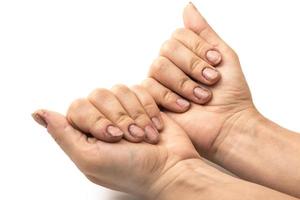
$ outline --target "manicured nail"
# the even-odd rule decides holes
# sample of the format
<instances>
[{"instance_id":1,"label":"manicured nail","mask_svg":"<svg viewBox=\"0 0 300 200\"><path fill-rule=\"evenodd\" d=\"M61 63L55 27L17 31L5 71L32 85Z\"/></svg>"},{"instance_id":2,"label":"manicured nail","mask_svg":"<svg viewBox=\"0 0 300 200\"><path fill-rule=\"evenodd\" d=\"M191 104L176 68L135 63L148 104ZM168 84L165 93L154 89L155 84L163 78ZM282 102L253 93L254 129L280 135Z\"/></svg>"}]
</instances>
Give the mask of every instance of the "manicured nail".
<instances>
[{"instance_id":1,"label":"manicured nail","mask_svg":"<svg viewBox=\"0 0 300 200\"><path fill-rule=\"evenodd\" d=\"M176 102L180 107L185 108L189 106L190 104L187 100L183 99L177 99Z\"/></svg>"},{"instance_id":2,"label":"manicured nail","mask_svg":"<svg viewBox=\"0 0 300 200\"><path fill-rule=\"evenodd\" d=\"M194 89L194 93L197 98L205 100L206 99L209 97L209 93L205 90L199 87L197 87Z\"/></svg>"},{"instance_id":3,"label":"manicured nail","mask_svg":"<svg viewBox=\"0 0 300 200\"><path fill-rule=\"evenodd\" d=\"M208 67L206 67L202 72L202 73L206 80L207 79L209 81L213 81L217 79L219 76L219 72L212 68Z\"/></svg>"},{"instance_id":4,"label":"manicured nail","mask_svg":"<svg viewBox=\"0 0 300 200\"><path fill-rule=\"evenodd\" d=\"M221 60L221 54L217 51L213 50L209 50L208 52L207 50L206 56L209 61L214 64L219 64Z\"/></svg>"},{"instance_id":5,"label":"manicured nail","mask_svg":"<svg viewBox=\"0 0 300 200\"><path fill-rule=\"evenodd\" d=\"M158 130L161 129L162 125L162 124L158 117L152 117L151 119L157 130L158 128Z\"/></svg>"},{"instance_id":6,"label":"manicured nail","mask_svg":"<svg viewBox=\"0 0 300 200\"><path fill-rule=\"evenodd\" d=\"M145 127L146 137L146 138L152 142L157 142L159 135L158 131L155 129L150 125L149 125Z\"/></svg>"},{"instance_id":7,"label":"manicured nail","mask_svg":"<svg viewBox=\"0 0 300 200\"><path fill-rule=\"evenodd\" d=\"M42 126L46 128L47 128L47 123L43 116L43 111L37 111L33 113L32 112L32 116L35 121Z\"/></svg>"},{"instance_id":8,"label":"manicured nail","mask_svg":"<svg viewBox=\"0 0 300 200\"><path fill-rule=\"evenodd\" d=\"M110 136L114 137L118 137L123 135L123 132L117 127L111 125L107 127L107 132Z\"/></svg>"},{"instance_id":9,"label":"manicured nail","mask_svg":"<svg viewBox=\"0 0 300 200\"><path fill-rule=\"evenodd\" d=\"M145 132L142 130L144 129L142 129L136 125L133 124L129 126L129 130L130 134L134 137L141 138L145 136Z\"/></svg>"}]
</instances>

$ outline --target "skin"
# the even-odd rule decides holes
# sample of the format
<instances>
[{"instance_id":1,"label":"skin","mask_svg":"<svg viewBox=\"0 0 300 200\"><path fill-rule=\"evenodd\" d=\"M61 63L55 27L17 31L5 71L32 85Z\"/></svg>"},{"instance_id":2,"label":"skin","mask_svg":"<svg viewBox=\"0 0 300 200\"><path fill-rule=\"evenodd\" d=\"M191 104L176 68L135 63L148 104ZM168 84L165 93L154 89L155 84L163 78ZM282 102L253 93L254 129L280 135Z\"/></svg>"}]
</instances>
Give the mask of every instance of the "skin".
<instances>
[{"instance_id":1,"label":"skin","mask_svg":"<svg viewBox=\"0 0 300 200\"><path fill-rule=\"evenodd\" d=\"M131 91L123 87L118 87L109 91L101 89L94 92L86 99L78 101L76 106L71 107L69 113L75 112L67 116L80 116L79 121L74 123L75 119L70 117L71 125L65 117L57 113L41 109L33 114L35 120L46 127L55 140L85 175L95 183L113 189L141 196L147 199L217 199L221 196L225 199L295 199L279 192L226 175L204 163L194 147L184 130L174 122L172 118L185 129L190 126L189 135L198 149L206 152L206 156L245 178L268 186L296 196L298 195L297 184L299 177L295 171L300 165L297 156L300 152L299 147L299 136L280 127L263 118L253 106L250 93L241 70L238 60L234 52L223 42L217 36L205 23L193 6L189 5L185 12L185 24L213 46L216 50L222 54L222 61L218 67L219 75L210 83L204 81L204 76L198 78L202 84L211 85L217 82L223 74L220 84L205 90L209 95L204 98L195 97L194 87L206 87L195 82L182 82L181 86L185 85L185 88L175 87L170 89L183 96L189 95L188 99L199 104L208 103L204 106L192 103L189 111L183 114L167 113L159 116L165 128L161 132L159 144L155 145L133 140L125 136L131 123L135 123L142 128L142 123L137 121L133 113L143 107L146 124L151 122L151 115L143 102L145 95L139 95L139 91ZM186 110L189 106L178 108L178 96L169 90L165 92L168 80L154 85L158 92L149 91L156 101L171 108L175 106L178 112ZM123 134L117 134L117 140L104 142L97 139L107 139L104 135L108 125L113 125L120 129ZM209 61L203 56L208 55L198 53L201 60L201 68L198 72L203 72ZM89 116L79 115L85 111L90 111L92 122L98 122L94 119L101 119L101 123L92 123L82 120ZM135 93L137 98L122 99L119 94L124 95L125 91L127 95ZM171 60L176 63L172 58L167 56L169 51L162 50L163 60ZM164 70L176 69L173 65L170 69L164 61ZM104 97L104 107L96 103ZM86 131L79 131L81 125L86 125ZM190 76L194 75L186 69L181 70ZM158 78L154 68L153 77L159 80L165 76ZM95 124L100 128L89 132ZM125 120L118 120L116 116L124 116ZM172 100L168 105L161 100ZM211 98L211 90L214 95L212 101L207 103ZM283 157L288 165L280 162ZM90 137L84 132L88 132L95 137ZM184 88L191 91L179 91ZM124 136L128 141L120 139ZM145 82L145 88L150 89ZM189 65L180 65L181 68ZM196 25L190 23L197 21ZM118 142L113 144L107 142ZM169 97L164 99L159 97ZM121 121L127 123L117 123ZM106 102L115 102L110 104Z\"/></svg>"},{"instance_id":2,"label":"skin","mask_svg":"<svg viewBox=\"0 0 300 200\"><path fill-rule=\"evenodd\" d=\"M185 8L183 16L186 29L178 29L169 41L167 46L163 44L159 59L151 67L149 74L150 78L146 79L142 84L151 94L158 104L170 110L176 110L174 104L180 95L192 101L190 108L186 113L165 112L187 132L200 154L234 173L240 177L295 196L300 197L299 183L300 177L299 169L300 163L298 156L300 152L300 138L299 134L284 129L262 116L257 110L253 104L249 88L244 77L237 55L213 30L191 3ZM198 76L204 66L195 66L195 55L204 61L206 54L201 51L209 49L210 45L222 55L222 62L216 66L222 77L218 84L213 86L205 85L209 94L213 94L212 100L203 106L194 101L193 89L200 84L192 80L196 78L195 71ZM175 40L189 48L190 52L175 45ZM190 66L184 66L183 63L190 63ZM168 74L172 74L172 80ZM176 111L186 111L182 109Z\"/></svg>"},{"instance_id":3,"label":"skin","mask_svg":"<svg viewBox=\"0 0 300 200\"><path fill-rule=\"evenodd\" d=\"M91 135L100 140L108 142L117 142L124 138L132 142L141 142L143 141L154 144L158 142L159 138L159 132L157 131L163 129L163 122L161 118L159 109L153 98L151 96L145 89L139 86L133 86L130 90L127 86L119 84L114 86L111 90L109 90L102 88L95 89L86 99L78 99L74 101L68 109L67 118L70 123L75 127Z\"/></svg>"},{"instance_id":4,"label":"skin","mask_svg":"<svg viewBox=\"0 0 300 200\"><path fill-rule=\"evenodd\" d=\"M162 116L164 123L164 129L161 133L160 143L156 145L145 143L134 143L124 140L114 144L101 141L93 137L89 137L85 134L77 130L71 126L64 116L57 113L45 110L39 110L32 115L36 121L45 126L50 134L65 152L85 175L90 180L95 183L109 188L126 192L147 198L153 198L168 184L172 177L167 174L175 170L190 160L199 159L200 157L187 136L181 128L163 113ZM114 107L109 107L112 111Z\"/></svg>"},{"instance_id":5,"label":"skin","mask_svg":"<svg viewBox=\"0 0 300 200\"><path fill-rule=\"evenodd\" d=\"M270 189L229 176L206 164L201 158L192 144L186 133L172 120L166 115L162 113L161 116L164 123L164 128L160 135L160 141L156 146L148 143L134 143L124 140L117 143L109 143L90 137L74 128L63 115L46 110L38 110L33 115L34 119L40 124L46 127L48 131L58 144L65 152L88 179L96 184L112 189L136 195L144 199L172 200L179 199L195 200L193 199L218 200L221 194L223 199L242 199L247 193L247 199L251 200L258 199L293 200L294 198ZM113 110L114 107L108 107Z\"/></svg>"}]
</instances>

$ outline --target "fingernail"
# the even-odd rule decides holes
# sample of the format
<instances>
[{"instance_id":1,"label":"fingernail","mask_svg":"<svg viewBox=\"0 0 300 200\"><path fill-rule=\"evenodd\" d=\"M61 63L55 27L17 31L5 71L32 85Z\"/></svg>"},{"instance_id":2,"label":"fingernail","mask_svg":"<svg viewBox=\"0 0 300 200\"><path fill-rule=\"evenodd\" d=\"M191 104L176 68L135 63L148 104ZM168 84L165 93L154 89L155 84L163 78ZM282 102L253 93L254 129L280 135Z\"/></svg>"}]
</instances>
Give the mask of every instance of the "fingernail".
<instances>
[{"instance_id":1,"label":"fingernail","mask_svg":"<svg viewBox=\"0 0 300 200\"><path fill-rule=\"evenodd\" d=\"M219 72L212 68L208 67L206 67L202 72L202 73L206 80L207 79L209 81L213 81L217 79L219 75Z\"/></svg>"},{"instance_id":2,"label":"fingernail","mask_svg":"<svg viewBox=\"0 0 300 200\"><path fill-rule=\"evenodd\" d=\"M149 125L145 127L146 137L147 139L153 142L157 142L159 135L158 131L155 129L150 125Z\"/></svg>"},{"instance_id":3,"label":"fingernail","mask_svg":"<svg viewBox=\"0 0 300 200\"><path fill-rule=\"evenodd\" d=\"M194 5L190 0L189 5L193 6L194 9L196 9L195 5Z\"/></svg>"},{"instance_id":4,"label":"fingernail","mask_svg":"<svg viewBox=\"0 0 300 200\"><path fill-rule=\"evenodd\" d=\"M158 117L152 117L151 119L153 123L157 129L161 129L162 125L162 124Z\"/></svg>"},{"instance_id":5,"label":"fingernail","mask_svg":"<svg viewBox=\"0 0 300 200\"><path fill-rule=\"evenodd\" d=\"M130 134L134 137L141 138L145 136L145 134L143 130L144 129L142 129L136 125L132 124L134 125L130 125L129 128L129 130Z\"/></svg>"},{"instance_id":6,"label":"fingernail","mask_svg":"<svg viewBox=\"0 0 300 200\"><path fill-rule=\"evenodd\" d=\"M176 102L178 105L184 108L188 107L190 104L187 100L183 99L177 99Z\"/></svg>"},{"instance_id":7,"label":"fingernail","mask_svg":"<svg viewBox=\"0 0 300 200\"><path fill-rule=\"evenodd\" d=\"M111 125L107 127L107 132L110 136L114 137L118 137L123 135L123 132L117 127Z\"/></svg>"},{"instance_id":8,"label":"fingernail","mask_svg":"<svg viewBox=\"0 0 300 200\"><path fill-rule=\"evenodd\" d=\"M43 116L43 111L37 111L33 113L32 112L32 116L35 121L42 126L46 128L47 128L47 123Z\"/></svg>"},{"instance_id":9,"label":"fingernail","mask_svg":"<svg viewBox=\"0 0 300 200\"><path fill-rule=\"evenodd\" d=\"M221 60L221 54L217 51L213 50L209 50L208 52L207 50L206 56L209 61L214 64L219 64Z\"/></svg>"},{"instance_id":10,"label":"fingernail","mask_svg":"<svg viewBox=\"0 0 300 200\"><path fill-rule=\"evenodd\" d=\"M194 93L197 98L202 99L207 99L209 97L209 93L205 90L199 87L197 87L194 89Z\"/></svg>"}]
</instances>

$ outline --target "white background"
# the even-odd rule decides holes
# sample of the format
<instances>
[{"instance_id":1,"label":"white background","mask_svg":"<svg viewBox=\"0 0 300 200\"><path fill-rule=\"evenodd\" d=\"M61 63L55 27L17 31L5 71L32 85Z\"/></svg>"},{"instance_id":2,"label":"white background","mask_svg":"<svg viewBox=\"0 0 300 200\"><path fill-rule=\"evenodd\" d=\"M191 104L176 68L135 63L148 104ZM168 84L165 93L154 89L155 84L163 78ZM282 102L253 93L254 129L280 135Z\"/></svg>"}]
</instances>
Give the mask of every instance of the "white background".
<instances>
[{"instance_id":1,"label":"white background","mask_svg":"<svg viewBox=\"0 0 300 200\"><path fill-rule=\"evenodd\" d=\"M132 0L121 1L35 0L0 0L0 91L1 95L0 106L0 199L16 199L47 200L58 199L87 200L128 199L100 187L89 183L46 133L44 129L36 125L30 115L36 108L47 108L65 113L68 106L75 98L86 96L95 87L109 87L116 83L134 84L140 82L146 75L148 67L157 54L160 46L176 28L182 26L181 13L187 1L181 0L150 1ZM299 49L300 45L300 6L297 0L266 1L256 0L249 1L195 0L194 3L221 36L238 52L257 107L266 116L286 127L300 131L299 115L300 103L299 87L300 83Z\"/></svg>"}]
</instances>

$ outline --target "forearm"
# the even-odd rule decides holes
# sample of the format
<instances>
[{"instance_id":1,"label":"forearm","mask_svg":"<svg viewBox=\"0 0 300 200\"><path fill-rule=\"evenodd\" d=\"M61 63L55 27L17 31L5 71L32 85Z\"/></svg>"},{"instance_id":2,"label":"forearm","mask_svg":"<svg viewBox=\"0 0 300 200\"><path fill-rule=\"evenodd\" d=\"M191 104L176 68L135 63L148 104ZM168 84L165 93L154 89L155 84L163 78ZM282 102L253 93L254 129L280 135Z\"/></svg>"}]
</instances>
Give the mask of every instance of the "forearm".
<instances>
[{"instance_id":1,"label":"forearm","mask_svg":"<svg viewBox=\"0 0 300 200\"><path fill-rule=\"evenodd\" d=\"M155 199L162 200L175 200L179 199L192 200L219 200L220 198L226 200L235 200L245 199L252 200L263 199L282 200L297 199L270 189L229 176L212 167L207 165L201 161L199 162L196 161L173 171L173 177L177 172L176 178L172 182L162 189L162 190L159 194ZM178 175L178 171L180 172Z\"/></svg>"},{"instance_id":2,"label":"forearm","mask_svg":"<svg viewBox=\"0 0 300 200\"><path fill-rule=\"evenodd\" d=\"M298 197L300 197L300 156L300 135L296 133L287 130L281 127L259 115L253 117L246 116L241 117L232 124L231 129L226 131L229 132L223 141L219 141L218 149L211 159L217 163L239 176L252 182L258 183L282 192Z\"/></svg>"}]
</instances>

